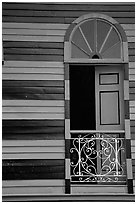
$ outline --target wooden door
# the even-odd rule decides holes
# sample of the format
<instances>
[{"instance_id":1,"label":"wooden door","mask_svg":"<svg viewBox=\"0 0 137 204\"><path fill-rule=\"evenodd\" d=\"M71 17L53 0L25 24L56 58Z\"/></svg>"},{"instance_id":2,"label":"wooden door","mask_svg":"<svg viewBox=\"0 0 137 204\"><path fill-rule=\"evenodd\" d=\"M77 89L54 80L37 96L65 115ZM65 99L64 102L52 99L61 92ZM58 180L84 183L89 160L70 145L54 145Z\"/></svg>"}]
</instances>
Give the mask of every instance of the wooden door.
<instances>
[{"instance_id":1,"label":"wooden door","mask_svg":"<svg viewBox=\"0 0 137 204\"><path fill-rule=\"evenodd\" d=\"M124 128L124 106L123 85L123 72L122 67L115 65L109 66L105 65L107 66L96 66L95 69L95 86L96 114L96 130L123 130Z\"/></svg>"},{"instance_id":2,"label":"wooden door","mask_svg":"<svg viewBox=\"0 0 137 204\"><path fill-rule=\"evenodd\" d=\"M70 114L71 130L124 130L124 106L123 85L123 71L121 66L115 65L92 66L82 65L74 65L70 67Z\"/></svg>"}]
</instances>

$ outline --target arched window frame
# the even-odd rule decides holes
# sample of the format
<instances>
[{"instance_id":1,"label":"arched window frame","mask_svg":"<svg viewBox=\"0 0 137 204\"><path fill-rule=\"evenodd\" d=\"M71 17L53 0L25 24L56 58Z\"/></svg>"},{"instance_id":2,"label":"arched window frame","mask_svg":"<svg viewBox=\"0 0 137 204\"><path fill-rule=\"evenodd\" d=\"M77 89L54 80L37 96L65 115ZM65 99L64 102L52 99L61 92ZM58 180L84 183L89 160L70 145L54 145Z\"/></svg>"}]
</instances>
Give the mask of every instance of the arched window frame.
<instances>
[{"instance_id":1,"label":"arched window frame","mask_svg":"<svg viewBox=\"0 0 137 204\"><path fill-rule=\"evenodd\" d=\"M129 61L128 52L128 44L126 35L123 29L119 23L114 19L108 16L101 14L95 13L91 13L82 16L76 19L76 20L72 22L66 32L64 39L64 66L65 92L65 153L66 151L65 158L65 193L70 195L71 191L70 170L70 138L71 140L70 133L70 100L69 79L69 65L72 64L93 64L97 65L110 64L123 64L124 74L124 101L125 133L126 155L127 178L127 192L130 194L134 193L133 192L133 180L132 169L131 148L130 123L129 112L129 74L128 65ZM79 59L71 58L71 37L77 26L84 21L90 19L101 19L106 21L115 27L115 28L118 32L121 38L122 43L123 57L120 59Z\"/></svg>"},{"instance_id":2,"label":"arched window frame","mask_svg":"<svg viewBox=\"0 0 137 204\"><path fill-rule=\"evenodd\" d=\"M121 26L117 21L110 17L102 14L94 13L89 13L91 14L87 14L80 17L71 23L71 24L67 30L64 40L64 62L73 63L128 63L128 46L127 39L126 35ZM87 59L81 58L83 59L77 58L71 58L71 39L73 35L73 34L79 25L80 25L84 22L89 20L93 20L95 19L99 19L104 20L113 26L113 27L117 32L121 39L122 54L122 58L120 59Z\"/></svg>"}]
</instances>

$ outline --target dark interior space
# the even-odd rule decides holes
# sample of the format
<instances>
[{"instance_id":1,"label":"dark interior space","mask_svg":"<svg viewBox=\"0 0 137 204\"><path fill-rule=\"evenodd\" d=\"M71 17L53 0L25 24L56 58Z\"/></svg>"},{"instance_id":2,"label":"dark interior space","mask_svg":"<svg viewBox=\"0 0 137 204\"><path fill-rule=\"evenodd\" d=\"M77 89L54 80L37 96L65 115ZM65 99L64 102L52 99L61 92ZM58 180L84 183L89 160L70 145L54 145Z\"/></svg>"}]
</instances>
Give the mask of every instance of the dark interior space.
<instances>
[{"instance_id":1,"label":"dark interior space","mask_svg":"<svg viewBox=\"0 0 137 204\"><path fill-rule=\"evenodd\" d=\"M70 126L71 130L95 130L95 68L94 66L82 65L71 65L70 68Z\"/></svg>"}]
</instances>

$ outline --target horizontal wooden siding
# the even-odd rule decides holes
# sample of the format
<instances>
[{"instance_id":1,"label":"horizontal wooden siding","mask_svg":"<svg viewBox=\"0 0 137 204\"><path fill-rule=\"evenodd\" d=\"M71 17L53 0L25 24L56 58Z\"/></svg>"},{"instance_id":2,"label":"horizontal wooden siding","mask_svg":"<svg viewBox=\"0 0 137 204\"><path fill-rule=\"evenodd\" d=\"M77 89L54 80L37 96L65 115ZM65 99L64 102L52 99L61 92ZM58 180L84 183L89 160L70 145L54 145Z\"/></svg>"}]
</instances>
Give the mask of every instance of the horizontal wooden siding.
<instances>
[{"instance_id":1,"label":"horizontal wooden siding","mask_svg":"<svg viewBox=\"0 0 137 204\"><path fill-rule=\"evenodd\" d=\"M135 125L135 59L135 33L134 18L135 20L134 4L111 4L97 3L75 4L69 3L65 4L37 3L3 3L3 57L4 59L3 72L3 151L4 167L8 174L4 174L3 195L21 195L26 194L30 195L39 194L64 194L64 168L64 155L65 151L64 146L64 66L63 62L64 58L64 39L65 33L71 22L81 15L93 12L101 13L112 17L119 22L124 29L127 35L129 52L129 57L130 115L132 146L132 156L133 170L135 163L135 150L134 145L135 133L134 129ZM31 162L28 171L28 175L32 174L33 164L37 157L37 167L41 162L43 158L42 167L40 171L34 167L37 178L35 186L31 176L26 184L25 180L5 181L5 179L10 178L12 172L17 173L19 180L20 173L17 169L24 165L28 165L27 156ZM75 194L83 192L91 193L91 190L97 191L103 187L97 189L91 188L73 186L71 190ZM54 164L50 174L47 172L47 177L41 183L40 176L46 177L46 175L39 172L47 171L46 168L50 163ZM57 170L55 180L49 180L54 170L57 162L54 163L55 159L63 163L57 166ZM115 189L117 193L126 193L125 186ZM114 187L107 189L105 188L104 192L113 191Z\"/></svg>"}]
</instances>

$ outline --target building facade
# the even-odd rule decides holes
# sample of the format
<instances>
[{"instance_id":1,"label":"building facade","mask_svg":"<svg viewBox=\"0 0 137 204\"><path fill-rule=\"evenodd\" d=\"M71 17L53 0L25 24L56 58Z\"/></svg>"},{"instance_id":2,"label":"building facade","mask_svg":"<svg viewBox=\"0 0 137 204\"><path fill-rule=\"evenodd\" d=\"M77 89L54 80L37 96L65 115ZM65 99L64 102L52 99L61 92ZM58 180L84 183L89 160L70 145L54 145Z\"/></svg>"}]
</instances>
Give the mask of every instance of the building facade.
<instances>
[{"instance_id":1,"label":"building facade","mask_svg":"<svg viewBox=\"0 0 137 204\"><path fill-rule=\"evenodd\" d=\"M2 124L3 136L3 201L23 201L68 200L99 201L103 200L116 201L134 201L135 173L135 21L135 7L134 3L13 3L4 2L2 14L3 54L2 84L3 92L3 120Z\"/></svg>"}]
</instances>

